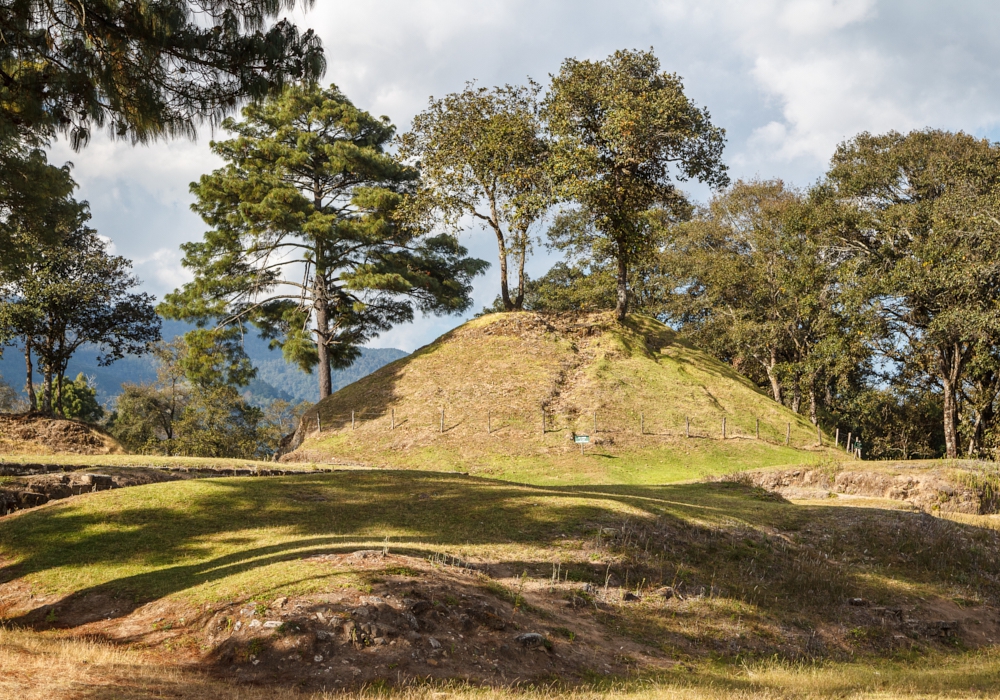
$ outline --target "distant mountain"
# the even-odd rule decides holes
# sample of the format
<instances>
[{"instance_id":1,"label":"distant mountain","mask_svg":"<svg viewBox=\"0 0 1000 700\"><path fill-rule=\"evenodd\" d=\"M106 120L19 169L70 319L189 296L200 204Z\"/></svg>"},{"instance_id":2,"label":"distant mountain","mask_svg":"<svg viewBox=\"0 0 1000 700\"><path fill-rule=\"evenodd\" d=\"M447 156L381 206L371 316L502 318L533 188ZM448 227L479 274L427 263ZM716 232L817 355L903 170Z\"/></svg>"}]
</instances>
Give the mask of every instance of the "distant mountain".
<instances>
[{"instance_id":1,"label":"distant mountain","mask_svg":"<svg viewBox=\"0 0 1000 700\"><path fill-rule=\"evenodd\" d=\"M244 341L244 348L258 370L258 377L245 389L251 399L258 402L278 399L317 402L319 397L317 375L303 372L295 366L285 362L279 350L269 350L267 341L249 334ZM155 380L155 365L152 357L126 357L107 367L97 366L97 352L91 348L84 348L76 354L69 364L67 375L71 378L82 372L96 382L100 402L107 404L120 393L122 384L147 382ZM408 354L404 351L392 348L361 348L361 355L351 368L333 372L333 387L335 391ZM15 347L7 347L0 361L0 375L15 388L23 388L25 377L24 355ZM189 325L174 321L163 321L163 339L170 340L190 329Z\"/></svg>"}]
</instances>

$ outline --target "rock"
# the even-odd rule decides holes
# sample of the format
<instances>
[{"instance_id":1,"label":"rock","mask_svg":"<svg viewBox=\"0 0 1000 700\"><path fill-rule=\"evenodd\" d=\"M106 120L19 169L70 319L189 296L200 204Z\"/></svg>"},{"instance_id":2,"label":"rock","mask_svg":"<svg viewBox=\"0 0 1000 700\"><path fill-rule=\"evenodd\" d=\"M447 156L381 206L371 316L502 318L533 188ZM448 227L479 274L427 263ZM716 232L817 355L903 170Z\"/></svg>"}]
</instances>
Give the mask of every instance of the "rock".
<instances>
[{"instance_id":1,"label":"rock","mask_svg":"<svg viewBox=\"0 0 1000 700\"><path fill-rule=\"evenodd\" d=\"M279 621L271 620L273 621L267 621L263 623L263 628L268 629L274 629L280 627L282 623Z\"/></svg>"},{"instance_id":2,"label":"rock","mask_svg":"<svg viewBox=\"0 0 1000 700\"><path fill-rule=\"evenodd\" d=\"M665 586L658 589L654 591L654 595L661 597L666 600L668 600L675 597L676 593L673 588L669 586Z\"/></svg>"},{"instance_id":3,"label":"rock","mask_svg":"<svg viewBox=\"0 0 1000 700\"><path fill-rule=\"evenodd\" d=\"M410 608L410 612L414 615L420 615L432 609L433 605L427 601L416 601Z\"/></svg>"},{"instance_id":4,"label":"rock","mask_svg":"<svg viewBox=\"0 0 1000 700\"><path fill-rule=\"evenodd\" d=\"M278 598L273 602L273 606L277 608L282 608L286 605L288 601L287 597L282 596Z\"/></svg>"},{"instance_id":5,"label":"rock","mask_svg":"<svg viewBox=\"0 0 1000 700\"><path fill-rule=\"evenodd\" d=\"M329 632L324 630L316 630L315 635L317 641L328 641L333 639L333 635Z\"/></svg>"},{"instance_id":6,"label":"rock","mask_svg":"<svg viewBox=\"0 0 1000 700\"><path fill-rule=\"evenodd\" d=\"M248 626L250 629L254 629L258 628L262 626L262 624L259 620L255 619L250 622Z\"/></svg>"},{"instance_id":7,"label":"rock","mask_svg":"<svg viewBox=\"0 0 1000 700\"><path fill-rule=\"evenodd\" d=\"M433 649L440 649L442 645L439 641L434 638L428 638L428 641L430 645Z\"/></svg>"},{"instance_id":8,"label":"rock","mask_svg":"<svg viewBox=\"0 0 1000 700\"><path fill-rule=\"evenodd\" d=\"M858 597L859 598L850 598L847 603L852 606L861 607L867 607L870 603L868 601L862 598Z\"/></svg>"},{"instance_id":9,"label":"rock","mask_svg":"<svg viewBox=\"0 0 1000 700\"><path fill-rule=\"evenodd\" d=\"M637 595L630 592L625 592L623 596L622 595L622 600L626 602L636 602L641 600L641 597Z\"/></svg>"},{"instance_id":10,"label":"rock","mask_svg":"<svg viewBox=\"0 0 1000 700\"><path fill-rule=\"evenodd\" d=\"M405 612L400 615L413 630L419 630L420 625L418 620L411 612Z\"/></svg>"},{"instance_id":11,"label":"rock","mask_svg":"<svg viewBox=\"0 0 1000 700\"><path fill-rule=\"evenodd\" d=\"M315 655L313 659L315 663L321 663L323 660L323 656L321 655Z\"/></svg>"},{"instance_id":12,"label":"rock","mask_svg":"<svg viewBox=\"0 0 1000 700\"><path fill-rule=\"evenodd\" d=\"M541 646L546 642L545 637L541 634L531 632L533 633L524 633L515 637L515 641L516 641L526 648L536 648Z\"/></svg>"},{"instance_id":13,"label":"rock","mask_svg":"<svg viewBox=\"0 0 1000 700\"><path fill-rule=\"evenodd\" d=\"M242 628L243 624L242 621L237 621L234 626L234 631L239 632Z\"/></svg>"}]
</instances>

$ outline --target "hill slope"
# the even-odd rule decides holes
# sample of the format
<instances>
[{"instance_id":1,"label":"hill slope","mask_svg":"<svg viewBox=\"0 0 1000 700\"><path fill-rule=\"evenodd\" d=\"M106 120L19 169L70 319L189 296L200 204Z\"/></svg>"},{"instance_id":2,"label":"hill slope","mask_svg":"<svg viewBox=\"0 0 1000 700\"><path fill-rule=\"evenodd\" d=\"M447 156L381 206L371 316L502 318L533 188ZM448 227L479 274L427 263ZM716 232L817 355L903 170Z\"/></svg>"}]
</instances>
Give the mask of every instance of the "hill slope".
<instances>
[{"instance_id":1,"label":"hill slope","mask_svg":"<svg viewBox=\"0 0 1000 700\"><path fill-rule=\"evenodd\" d=\"M815 426L773 401L727 365L679 339L672 330L650 317L632 316L624 329L607 314L576 315L494 314L470 321L417 351L336 392L305 415L288 459L466 471L536 483L652 483L686 479L742 468L818 461L826 452L818 447ZM577 434L588 434L592 441L583 455L572 439Z\"/></svg>"}]
</instances>

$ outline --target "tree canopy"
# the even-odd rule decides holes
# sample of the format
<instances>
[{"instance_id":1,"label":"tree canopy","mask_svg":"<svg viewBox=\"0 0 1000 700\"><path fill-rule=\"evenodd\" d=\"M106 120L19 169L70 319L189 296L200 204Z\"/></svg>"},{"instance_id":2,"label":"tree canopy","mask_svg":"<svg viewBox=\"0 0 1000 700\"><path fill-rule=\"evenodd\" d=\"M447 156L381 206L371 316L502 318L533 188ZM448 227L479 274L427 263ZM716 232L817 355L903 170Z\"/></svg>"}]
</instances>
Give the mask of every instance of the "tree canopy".
<instances>
[{"instance_id":1,"label":"tree canopy","mask_svg":"<svg viewBox=\"0 0 1000 700\"><path fill-rule=\"evenodd\" d=\"M651 51L618 51L603 61L568 59L563 64L543 102L543 113L553 140L551 166L559 197L584 211L597 231L607 238L616 263L616 316L623 321L628 309L628 282L630 265L648 253L652 218L666 215L681 219L690 211L685 195L674 185L674 180L696 179L717 188L729 183L721 157L725 132L712 124L707 110L698 107L685 96L679 76L661 71L659 61Z\"/></svg>"},{"instance_id":2,"label":"tree canopy","mask_svg":"<svg viewBox=\"0 0 1000 700\"><path fill-rule=\"evenodd\" d=\"M318 366L321 398L332 393L331 368L349 366L358 355L357 346L394 325L411 320L416 312L455 313L470 307L471 279L487 266L483 261L469 258L451 234L432 234L399 216L400 207L414 192L419 173L386 151L395 131L387 118L376 118L352 104L337 88L295 84L275 99L245 107L242 121L228 120L223 125L236 137L212 144L212 149L228 163L191 186L197 200L194 208L212 228L201 241L185 244L183 264L194 273L195 280L167 297L160 310L169 317L228 326L250 323L282 349L286 359L309 371Z\"/></svg>"}]
</instances>

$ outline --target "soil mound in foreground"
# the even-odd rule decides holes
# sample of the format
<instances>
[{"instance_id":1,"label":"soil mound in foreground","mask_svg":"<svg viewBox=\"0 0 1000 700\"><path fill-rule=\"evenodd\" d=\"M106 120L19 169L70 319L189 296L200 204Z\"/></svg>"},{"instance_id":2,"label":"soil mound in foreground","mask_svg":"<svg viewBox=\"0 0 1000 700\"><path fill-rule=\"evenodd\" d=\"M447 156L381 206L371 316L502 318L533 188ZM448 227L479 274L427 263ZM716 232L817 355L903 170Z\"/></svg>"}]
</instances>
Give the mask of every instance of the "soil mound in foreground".
<instances>
[{"instance_id":1,"label":"soil mound in foreground","mask_svg":"<svg viewBox=\"0 0 1000 700\"><path fill-rule=\"evenodd\" d=\"M99 428L79 421L47 417L35 414L0 414L0 454L32 454L43 455L66 454L101 455L114 454L126 454L124 448L113 438Z\"/></svg>"}]
</instances>

